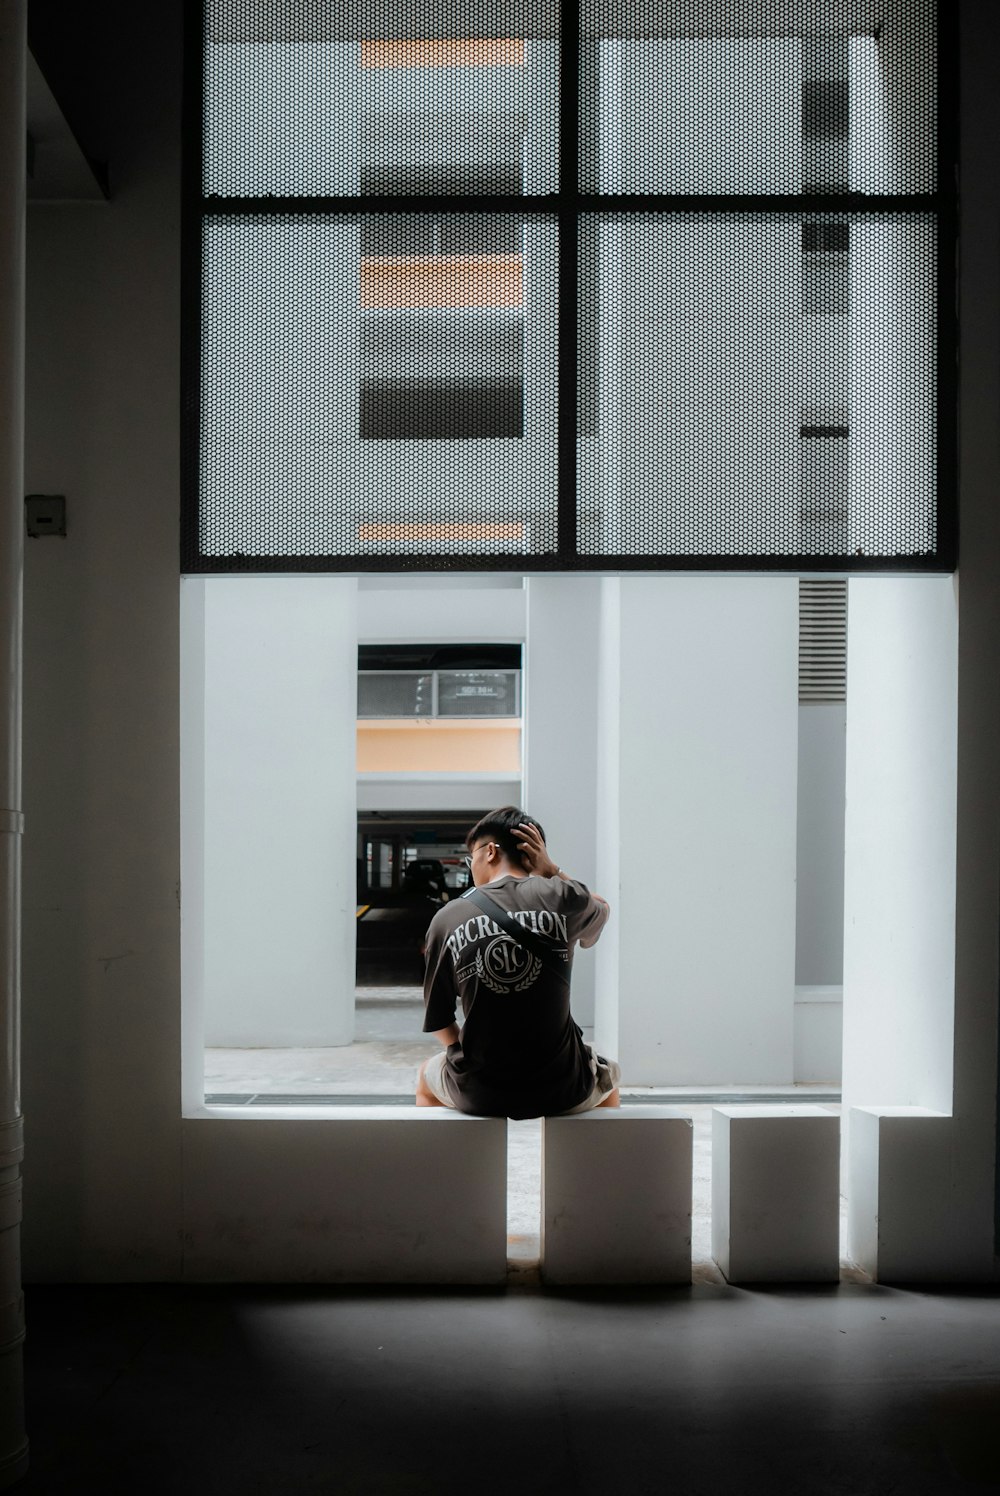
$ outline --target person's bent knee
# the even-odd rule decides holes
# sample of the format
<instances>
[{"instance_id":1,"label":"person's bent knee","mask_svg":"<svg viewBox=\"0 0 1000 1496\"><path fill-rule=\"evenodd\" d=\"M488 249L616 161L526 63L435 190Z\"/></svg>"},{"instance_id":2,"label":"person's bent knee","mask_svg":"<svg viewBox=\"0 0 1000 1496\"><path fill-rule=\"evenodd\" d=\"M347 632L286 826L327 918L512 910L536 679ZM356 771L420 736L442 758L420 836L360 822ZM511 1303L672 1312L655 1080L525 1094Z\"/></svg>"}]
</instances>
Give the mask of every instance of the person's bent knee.
<instances>
[{"instance_id":1,"label":"person's bent knee","mask_svg":"<svg viewBox=\"0 0 1000 1496\"><path fill-rule=\"evenodd\" d=\"M430 1060L424 1060L419 1069L415 1097L416 1105L426 1107L443 1107L447 1105L428 1087L425 1078L425 1072Z\"/></svg>"}]
</instances>

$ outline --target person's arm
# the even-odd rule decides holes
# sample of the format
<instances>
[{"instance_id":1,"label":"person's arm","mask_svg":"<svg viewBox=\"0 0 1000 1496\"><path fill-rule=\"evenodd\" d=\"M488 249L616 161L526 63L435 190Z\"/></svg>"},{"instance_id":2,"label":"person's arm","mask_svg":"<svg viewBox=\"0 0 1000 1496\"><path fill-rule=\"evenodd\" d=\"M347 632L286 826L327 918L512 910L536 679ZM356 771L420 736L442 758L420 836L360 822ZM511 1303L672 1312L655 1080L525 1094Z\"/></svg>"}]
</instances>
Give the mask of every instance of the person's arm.
<instances>
[{"instance_id":1,"label":"person's arm","mask_svg":"<svg viewBox=\"0 0 1000 1496\"><path fill-rule=\"evenodd\" d=\"M423 1032L433 1035L445 1048L459 1039L459 1027L456 1021L456 994L452 963L444 943L440 917L436 915L429 928L425 946L424 1015ZM441 1018L450 1019L445 1025L441 1025Z\"/></svg>"},{"instance_id":2,"label":"person's arm","mask_svg":"<svg viewBox=\"0 0 1000 1496\"><path fill-rule=\"evenodd\" d=\"M519 829L518 849L524 864L530 874L546 878L559 877L572 882L571 876L559 868L549 855L545 844L536 826L524 822ZM590 891L594 899L600 904L607 905L608 901L601 896Z\"/></svg>"}]
</instances>

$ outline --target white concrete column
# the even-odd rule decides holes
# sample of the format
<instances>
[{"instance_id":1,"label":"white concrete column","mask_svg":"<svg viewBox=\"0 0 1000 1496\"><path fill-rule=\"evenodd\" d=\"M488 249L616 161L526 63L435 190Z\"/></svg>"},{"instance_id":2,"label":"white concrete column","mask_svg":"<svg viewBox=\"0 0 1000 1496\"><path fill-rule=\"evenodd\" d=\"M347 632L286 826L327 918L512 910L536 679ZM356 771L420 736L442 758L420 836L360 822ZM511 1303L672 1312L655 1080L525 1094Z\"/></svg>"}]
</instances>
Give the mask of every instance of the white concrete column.
<instances>
[{"instance_id":1,"label":"white concrete column","mask_svg":"<svg viewBox=\"0 0 1000 1496\"><path fill-rule=\"evenodd\" d=\"M906 0L888 0L881 8L878 36L855 36L850 39L850 190L873 194L901 194L930 191L934 189L937 70L937 6L914 6Z\"/></svg>"},{"instance_id":2,"label":"white concrete column","mask_svg":"<svg viewBox=\"0 0 1000 1496\"><path fill-rule=\"evenodd\" d=\"M227 1046L320 1046L352 1043L355 975L356 843L356 579L327 577L240 577L210 579L205 593L204 830L204 1002L206 1043Z\"/></svg>"},{"instance_id":3,"label":"white concrete column","mask_svg":"<svg viewBox=\"0 0 1000 1496\"><path fill-rule=\"evenodd\" d=\"M843 896L846 709L844 702L809 702L801 703L799 714L796 983L803 987L840 986L843 978Z\"/></svg>"},{"instance_id":4,"label":"white concrete column","mask_svg":"<svg viewBox=\"0 0 1000 1496\"><path fill-rule=\"evenodd\" d=\"M22 1120L20 1106L20 885L22 818L21 777L23 525L25 191L26 116L25 106L26 5L23 0L10 0L0 8L0 243L0 481L4 486L0 505L0 1486L7 1486L25 1475L28 1457L24 1418L22 1356L24 1328L20 1273Z\"/></svg>"},{"instance_id":5,"label":"white concrete column","mask_svg":"<svg viewBox=\"0 0 1000 1496\"><path fill-rule=\"evenodd\" d=\"M549 843L562 868L600 893L606 892L596 884L597 660L599 643L601 581L597 576L538 576L527 579L527 648L526 652L523 763L525 808L543 823ZM572 993L574 1015L581 1024L593 1024L595 964L593 954L578 950L574 962Z\"/></svg>"},{"instance_id":6,"label":"white concrete column","mask_svg":"<svg viewBox=\"0 0 1000 1496\"><path fill-rule=\"evenodd\" d=\"M523 168L524 175L523 188L526 195L558 191L558 44L548 38L525 39L521 102L525 124Z\"/></svg>"},{"instance_id":7,"label":"white concrete column","mask_svg":"<svg viewBox=\"0 0 1000 1496\"><path fill-rule=\"evenodd\" d=\"M996 1279L997 917L1000 859L1000 700L996 688L1000 603L996 583L1000 552L1000 509L997 505L1000 308L996 270L1000 248L994 117L1000 12L975 0L962 0L959 10L961 79L960 436L961 578L856 579L850 586L845 977L844 1120L850 1122L850 1255L887 1281L986 1282ZM868 753L857 741L867 697ZM898 98L917 96L899 73ZM892 191L913 180L892 177Z\"/></svg>"},{"instance_id":8,"label":"white concrete column","mask_svg":"<svg viewBox=\"0 0 1000 1496\"><path fill-rule=\"evenodd\" d=\"M882 1275L911 1278L947 1262L948 1252L939 1242L953 1230L946 1210L931 1209L930 1196L950 1189L931 1167L930 1142L944 1135L923 1125L952 1112L955 1029L955 916L958 626L956 581L949 577L852 578L849 603L846 791L843 1088L846 1184L849 1199L851 1256ZM927 1220L917 1236L898 1231L884 1200L902 1201L919 1199ZM866 1108L865 1140L849 1138L860 1108ZM891 1133L893 1154L882 1157L878 1136ZM926 1148L912 1142L914 1134L926 1133ZM876 1237L888 1248L880 1259Z\"/></svg>"},{"instance_id":9,"label":"white concrete column","mask_svg":"<svg viewBox=\"0 0 1000 1496\"><path fill-rule=\"evenodd\" d=\"M617 1057L619 1049L619 1026L621 959L620 926L621 867L620 804L621 762L620 730L621 578L608 577L601 580L600 619L596 687L597 698L596 831L597 864L602 894L611 901L613 912L596 949L594 1039L598 1052Z\"/></svg>"},{"instance_id":10,"label":"white concrete column","mask_svg":"<svg viewBox=\"0 0 1000 1496\"><path fill-rule=\"evenodd\" d=\"M616 906L616 937L598 957L598 1044L618 1051L625 1084L789 1083L792 1078L792 1023L794 982L797 713L797 582L791 578L619 578L617 607L609 592L603 621L598 884ZM617 1002L617 1045L611 1028Z\"/></svg>"},{"instance_id":11,"label":"white concrete column","mask_svg":"<svg viewBox=\"0 0 1000 1496\"><path fill-rule=\"evenodd\" d=\"M936 259L935 226L929 218L900 218L860 220L851 224L850 287L848 546L851 553L888 556L931 550L934 543L936 489L934 408L937 348L933 301Z\"/></svg>"},{"instance_id":12,"label":"white concrete column","mask_svg":"<svg viewBox=\"0 0 1000 1496\"><path fill-rule=\"evenodd\" d=\"M801 248L796 223L731 215L717 219L683 215L627 218L609 238L609 260L605 280L617 274L622 284L601 302L612 311L601 337L618 341L621 388L606 417L619 420L620 466L619 538L622 551L654 551L662 545L678 553L765 554L771 550L775 527L784 534L798 533L801 392L798 375L801 335ZM609 370L614 370L614 354L602 355Z\"/></svg>"},{"instance_id":13,"label":"white concrete column","mask_svg":"<svg viewBox=\"0 0 1000 1496\"><path fill-rule=\"evenodd\" d=\"M957 600L955 579L948 577L856 578L850 580L846 774L843 1106L912 1105L951 1111L954 989Z\"/></svg>"}]
</instances>

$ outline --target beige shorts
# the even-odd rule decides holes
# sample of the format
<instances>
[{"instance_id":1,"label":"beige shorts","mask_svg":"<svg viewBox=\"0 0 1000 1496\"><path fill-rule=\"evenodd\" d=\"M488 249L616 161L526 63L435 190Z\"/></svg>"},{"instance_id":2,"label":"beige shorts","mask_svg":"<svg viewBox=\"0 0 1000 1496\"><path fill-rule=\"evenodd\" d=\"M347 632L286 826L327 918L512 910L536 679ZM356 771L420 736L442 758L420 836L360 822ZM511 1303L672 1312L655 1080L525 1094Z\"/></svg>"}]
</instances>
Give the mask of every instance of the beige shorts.
<instances>
[{"instance_id":1,"label":"beige shorts","mask_svg":"<svg viewBox=\"0 0 1000 1496\"><path fill-rule=\"evenodd\" d=\"M585 1044L594 1081L590 1095L578 1105L559 1115L571 1115L588 1111L600 1105L614 1088L619 1085L621 1070L618 1062L599 1056L592 1046ZM423 1073L424 1084L441 1104L454 1108L455 1104L448 1093L442 1076L447 1056L443 1049L427 1060Z\"/></svg>"}]
</instances>

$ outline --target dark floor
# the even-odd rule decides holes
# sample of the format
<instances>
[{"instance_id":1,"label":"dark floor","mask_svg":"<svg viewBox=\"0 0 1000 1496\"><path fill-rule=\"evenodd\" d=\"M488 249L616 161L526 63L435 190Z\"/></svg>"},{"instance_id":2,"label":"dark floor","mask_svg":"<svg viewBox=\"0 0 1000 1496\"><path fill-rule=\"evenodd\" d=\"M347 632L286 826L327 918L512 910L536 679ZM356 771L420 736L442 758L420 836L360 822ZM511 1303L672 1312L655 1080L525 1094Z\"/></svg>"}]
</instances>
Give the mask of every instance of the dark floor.
<instances>
[{"instance_id":1,"label":"dark floor","mask_svg":"<svg viewBox=\"0 0 1000 1496\"><path fill-rule=\"evenodd\" d=\"M28 1290L26 1368L33 1467L18 1491L289 1496L311 1492L355 1496L609 1496L622 1492L701 1496L943 1496L1000 1490L1000 1296L989 1291L903 1291L846 1282L837 1289L747 1291L715 1286L649 1293L462 1292L144 1287Z\"/></svg>"}]
</instances>

